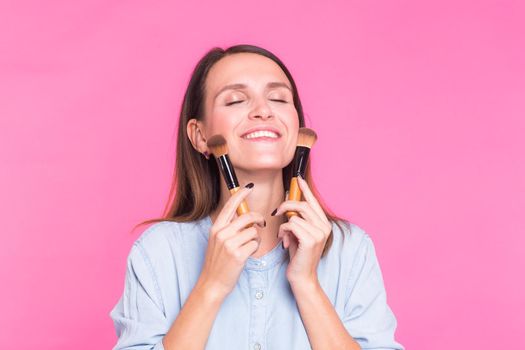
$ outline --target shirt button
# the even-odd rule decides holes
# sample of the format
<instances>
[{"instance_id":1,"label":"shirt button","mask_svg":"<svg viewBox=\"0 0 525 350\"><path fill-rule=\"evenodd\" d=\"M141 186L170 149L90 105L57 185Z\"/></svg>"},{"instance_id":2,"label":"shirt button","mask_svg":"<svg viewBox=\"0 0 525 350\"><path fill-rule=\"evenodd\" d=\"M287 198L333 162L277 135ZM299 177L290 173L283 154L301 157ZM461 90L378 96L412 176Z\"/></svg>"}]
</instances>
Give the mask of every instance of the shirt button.
<instances>
[{"instance_id":1,"label":"shirt button","mask_svg":"<svg viewBox=\"0 0 525 350\"><path fill-rule=\"evenodd\" d=\"M257 291L255 295L256 299L258 299L258 300L263 298L263 292L261 291Z\"/></svg>"},{"instance_id":2,"label":"shirt button","mask_svg":"<svg viewBox=\"0 0 525 350\"><path fill-rule=\"evenodd\" d=\"M255 343L254 346L254 350L260 350L261 349L261 345L259 343Z\"/></svg>"},{"instance_id":3,"label":"shirt button","mask_svg":"<svg viewBox=\"0 0 525 350\"><path fill-rule=\"evenodd\" d=\"M262 266L266 266L266 261L262 260L264 261L260 261L262 262L260 263Z\"/></svg>"}]
</instances>

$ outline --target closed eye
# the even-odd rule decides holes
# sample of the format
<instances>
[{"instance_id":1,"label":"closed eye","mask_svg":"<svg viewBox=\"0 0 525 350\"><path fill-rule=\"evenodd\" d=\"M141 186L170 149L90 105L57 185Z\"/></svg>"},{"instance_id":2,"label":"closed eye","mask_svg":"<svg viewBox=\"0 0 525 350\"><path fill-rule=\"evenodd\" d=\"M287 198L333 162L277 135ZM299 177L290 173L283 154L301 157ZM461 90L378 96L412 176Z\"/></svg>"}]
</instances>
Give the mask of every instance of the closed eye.
<instances>
[{"instance_id":1,"label":"closed eye","mask_svg":"<svg viewBox=\"0 0 525 350\"><path fill-rule=\"evenodd\" d=\"M243 102L243 100L238 100L240 101L235 101L227 103L226 106L228 106L239 103Z\"/></svg>"},{"instance_id":2,"label":"closed eye","mask_svg":"<svg viewBox=\"0 0 525 350\"><path fill-rule=\"evenodd\" d=\"M235 101L227 103L226 106L228 106L239 103L244 102L244 100L238 100L240 101ZM271 99L271 101L273 101L283 103L289 103L285 100L275 99Z\"/></svg>"}]
</instances>

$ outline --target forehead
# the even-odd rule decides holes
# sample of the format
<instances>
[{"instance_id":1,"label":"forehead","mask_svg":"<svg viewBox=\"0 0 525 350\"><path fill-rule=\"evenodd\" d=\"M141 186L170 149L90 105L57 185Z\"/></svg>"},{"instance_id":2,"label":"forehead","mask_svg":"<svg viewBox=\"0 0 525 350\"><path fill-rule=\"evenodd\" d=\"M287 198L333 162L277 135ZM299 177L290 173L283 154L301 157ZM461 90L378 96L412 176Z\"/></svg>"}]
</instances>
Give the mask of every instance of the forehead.
<instances>
[{"instance_id":1,"label":"forehead","mask_svg":"<svg viewBox=\"0 0 525 350\"><path fill-rule=\"evenodd\" d=\"M237 53L224 57L214 64L210 70L206 79L206 90L212 94L225 85L235 83L243 83L249 85L259 84L262 86L268 82L275 81L285 82L290 86L288 79L282 69L271 59L258 54L248 53Z\"/></svg>"}]
</instances>

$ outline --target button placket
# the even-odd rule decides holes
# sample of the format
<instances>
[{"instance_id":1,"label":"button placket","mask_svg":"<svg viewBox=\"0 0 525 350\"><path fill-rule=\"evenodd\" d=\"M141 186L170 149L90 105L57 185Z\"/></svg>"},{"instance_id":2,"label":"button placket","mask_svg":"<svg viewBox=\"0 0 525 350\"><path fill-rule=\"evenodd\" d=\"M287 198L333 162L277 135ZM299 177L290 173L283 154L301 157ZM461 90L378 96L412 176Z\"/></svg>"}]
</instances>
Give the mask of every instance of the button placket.
<instances>
[{"instance_id":1,"label":"button placket","mask_svg":"<svg viewBox=\"0 0 525 350\"><path fill-rule=\"evenodd\" d=\"M255 297L258 301L259 300L263 298L264 294L265 293L261 290L258 290L257 292L256 290Z\"/></svg>"},{"instance_id":2,"label":"button placket","mask_svg":"<svg viewBox=\"0 0 525 350\"><path fill-rule=\"evenodd\" d=\"M249 270L250 298L251 309L250 316L250 342L253 346L253 350L261 350L264 346L266 326L266 303L264 297L267 286L266 275L266 271L253 270Z\"/></svg>"}]
</instances>

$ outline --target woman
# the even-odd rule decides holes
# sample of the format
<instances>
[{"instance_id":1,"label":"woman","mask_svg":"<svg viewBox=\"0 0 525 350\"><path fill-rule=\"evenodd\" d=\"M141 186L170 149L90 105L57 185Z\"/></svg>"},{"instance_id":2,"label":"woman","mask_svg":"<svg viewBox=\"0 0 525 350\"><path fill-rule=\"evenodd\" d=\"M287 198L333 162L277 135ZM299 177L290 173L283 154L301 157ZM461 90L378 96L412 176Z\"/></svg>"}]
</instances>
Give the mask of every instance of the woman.
<instances>
[{"instance_id":1,"label":"woman","mask_svg":"<svg viewBox=\"0 0 525 350\"><path fill-rule=\"evenodd\" d=\"M248 45L238 45L225 50L216 48L208 52L196 66L185 95L179 122L175 177L165 217L145 222L155 222L137 240L129 253L124 293L111 313L119 339L114 349L319 349L404 349L394 338L396 319L387 303L381 272L370 237L359 227L329 213L316 197L308 166L305 179L299 181L305 201L285 201L299 128L304 126L304 117L296 86L288 70L276 56L264 49ZM232 197L205 142L214 134L221 134L227 141L228 153L242 188ZM250 213L236 217L236 209L243 200L247 201ZM285 211L295 211L301 214L287 221Z\"/></svg>"}]
</instances>

